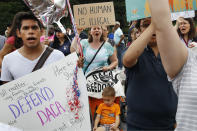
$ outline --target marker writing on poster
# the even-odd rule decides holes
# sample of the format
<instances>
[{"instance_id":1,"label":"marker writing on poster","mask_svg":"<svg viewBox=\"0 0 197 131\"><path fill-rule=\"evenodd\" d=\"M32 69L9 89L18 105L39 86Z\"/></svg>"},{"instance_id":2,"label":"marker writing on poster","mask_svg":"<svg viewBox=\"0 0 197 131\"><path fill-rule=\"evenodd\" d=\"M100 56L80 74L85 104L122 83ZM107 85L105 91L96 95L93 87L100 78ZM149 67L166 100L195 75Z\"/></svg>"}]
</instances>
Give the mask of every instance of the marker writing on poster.
<instances>
[{"instance_id":1,"label":"marker writing on poster","mask_svg":"<svg viewBox=\"0 0 197 131\"><path fill-rule=\"evenodd\" d=\"M40 88L39 92L35 92L30 94L26 96L22 99L20 99L14 104L10 104L8 107L9 109L12 113L15 119L16 119L22 115L23 114L25 114L29 112L35 107L42 105L44 102L48 102L52 100L54 98L54 94L50 88L46 87L42 88Z\"/></svg>"}]
</instances>

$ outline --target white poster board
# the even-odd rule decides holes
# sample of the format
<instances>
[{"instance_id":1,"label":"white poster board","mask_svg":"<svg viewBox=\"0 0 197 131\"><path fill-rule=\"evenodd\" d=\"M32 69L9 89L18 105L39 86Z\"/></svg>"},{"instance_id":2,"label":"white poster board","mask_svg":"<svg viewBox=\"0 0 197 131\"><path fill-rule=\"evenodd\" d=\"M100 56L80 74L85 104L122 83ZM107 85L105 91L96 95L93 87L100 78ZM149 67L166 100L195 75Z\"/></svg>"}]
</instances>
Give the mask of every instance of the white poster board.
<instances>
[{"instance_id":1,"label":"white poster board","mask_svg":"<svg viewBox=\"0 0 197 131\"><path fill-rule=\"evenodd\" d=\"M106 25L115 25L115 18L114 7L113 2L105 2L101 3L85 4L78 5L75 5L73 6L74 12L75 21L78 27L81 27L85 28L94 26L99 25L99 26Z\"/></svg>"},{"instance_id":2,"label":"white poster board","mask_svg":"<svg viewBox=\"0 0 197 131\"><path fill-rule=\"evenodd\" d=\"M171 13L171 17L172 21L176 20L180 17L188 18L192 18L195 17L195 11L185 11L183 12L177 12Z\"/></svg>"},{"instance_id":3,"label":"white poster board","mask_svg":"<svg viewBox=\"0 0 197 131\"><path fill-rule=\"evenodd\" d=\"M0 116L0 122L16 127L25 131L72 131L79 130L91 131L90 123L89 108L87 93L86 84L86 80L81 68L78 71L78 79L77 81L79 86L80 92L80 96L79 98L80 104L71 104L75 99L74 94L72 91L73 80L74 72L78 58L75 52L61 60L37 71L1 86L0 89L0 109L1 107ZM79 105L78 107L75 105ZM78 113L78 115L75 114Z\"/></svg>"},{"instance_id":4,"label":"white poster board","mask_svg":"<svg viewBox=\"0 0 197 131\"><path fill-rule=\"evenodd\" d=\"M87 86L88 96L89 96L100 99L102 98L102 92L105 87L110 86L114 88L116 92L116 97L121 96L125 96L124 92L124 88L121 83L120 75L121 71L119 70L112 70L104 72L102 71L102 67L89 72L86 76L87 82Z\"/></svg>"}]
</instances>

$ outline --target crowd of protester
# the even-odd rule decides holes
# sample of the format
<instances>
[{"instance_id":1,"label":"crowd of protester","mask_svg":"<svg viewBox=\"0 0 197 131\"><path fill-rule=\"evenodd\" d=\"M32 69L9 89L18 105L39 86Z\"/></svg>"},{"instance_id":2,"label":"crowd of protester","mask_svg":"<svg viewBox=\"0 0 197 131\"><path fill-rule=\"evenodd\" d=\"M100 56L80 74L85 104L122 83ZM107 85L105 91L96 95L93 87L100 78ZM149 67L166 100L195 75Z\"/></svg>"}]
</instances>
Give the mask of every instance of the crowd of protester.
<instances>
[{"instance_id":1,"label":"crowd of protester","mask_svg":"<svg viewBox=\"0 0 197 131\"><path fill-rule=\"evenodd\" d=\"M197 105L195 100L197 99L196 91L197 79L196 52L193 50L196 46L196 30L194 22L192 18L186 18L180 17L176 20L176 24L173 26L170 16L170 12L168 4L166 0L148 0L152 16L151 18L145 18L131 22L128 32L128 41L124 41L125 37L121 28L121 23L117 21L113 27L105 26L97 26L91 27L88 31L82 28L77 28L84 57L79 56L78 66L82 68L85 75L98 67L102 67L103 72L115 69L121 70L126 75L125 86L125 95L127 113L126 117L127 131L150 130L154 130L161 131L166 130L171 131L175 130L180 131L193 131L197 130L197 123L196 114ZM46 60L43 66L47 65L63 58L73 52L79 53L79 48L77 43L77 39L72 29L67 28L65 34L55 25L49 25L47 31L32 13L28 12L18 12L14 17L11 25L9 25L5 32L5 36L0 35L0 63L1 83L2 85L6 83L19 78L34 71L34 68L39 59L45 51L50 51L50 55ZM120 126L121 120L120 97L115 97L115 92L113 88L109 86L104 89L102 95L102 99L94 98L89 96L90 114L93 126L91 127L95 131L103 131L114 130L112 131L125 130ZM159 14L163 14L161 18Z\"/></svg>"}]
</instances>

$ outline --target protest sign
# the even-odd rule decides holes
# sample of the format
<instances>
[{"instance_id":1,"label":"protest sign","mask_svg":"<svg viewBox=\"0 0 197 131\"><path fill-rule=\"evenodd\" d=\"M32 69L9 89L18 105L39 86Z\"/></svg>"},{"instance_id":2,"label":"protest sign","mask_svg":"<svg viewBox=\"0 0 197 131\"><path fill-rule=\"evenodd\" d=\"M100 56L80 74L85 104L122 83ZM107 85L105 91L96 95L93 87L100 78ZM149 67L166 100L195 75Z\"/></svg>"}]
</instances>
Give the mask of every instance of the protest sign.
<instances>
[{"instance_id":1,"label":"protest sign","mask_svg":"<svg viewBox=\"0 0 197 131\"><path fill-rule=\"evenodd\" d=\"M126 0L126 7L127 17L127 21L135 20L145 18L150 16L150 11L148 3L148 0ZM169 4L172 12L181 12L191 10L196 10L197 8L197 0L169 0Z\"/></svg>"},{"instance_id":2,"label":"protest sign","mask_svg":"<svg viewBox=\"0 0 197 131\"><path fill-rule=\"evenodd\" d=\"M195 11L185 11L183 12L177 12L171 13L171 17L172 21L176 20L180 17L188 18L192 18L195 17Z\"/></svg>"},{"instance_id":3,"label":"protest sign","mask_svg":"<svg viewBox=\"0 0 197 131\"><path fill-rule=\"evenodd\" d=\"M74 96L73 83L73 78L76 74L74 73L78 56L74 53L59 61L41 69L18 79L1 86L0 89L0 103L1 107L0 118L0 122L7 124L11 126L16 127L25 131L42 131L40 130L49 131L65 131L84 130L91 131L90 122L89 109L87 93L86 84L86 80L84 75L82 69L78 69L77 77L78 77L77 82L80 90L80 94L79 101L76 101L76 97Z\"/></svg>"},{"instance_id":4,"label":"protest sign","mask_svg":"<svg viewBox=\"0 0 197 131\"><path fill-rule=\"evenodd\" d=\"M119 70L112 70L104 72L103 72L102 68L98 68L90 72L86 75L87 82L87 86L88 96L89 96L100 99L101 97L102 99L102 92L105 87L110 86L114 88L116 92L116 97L119 96L125 96L124 92L124 88L121 83L120 75L121 71Z\"/></svg>"},{"instance_id":5,"label":"protest sign","mask_svg":"<svg viewBox=\"0 0 197 131\"><path fill-rule=\"evenodd\" d=\"M115 18L113 2L105 2L101 3L85 4L78 5L74 5L74 13L75 21L78 27L91 27L97 25L101 25L99 26L106 25L114 25L115 23Z\"/></svg>"}]
</instances>

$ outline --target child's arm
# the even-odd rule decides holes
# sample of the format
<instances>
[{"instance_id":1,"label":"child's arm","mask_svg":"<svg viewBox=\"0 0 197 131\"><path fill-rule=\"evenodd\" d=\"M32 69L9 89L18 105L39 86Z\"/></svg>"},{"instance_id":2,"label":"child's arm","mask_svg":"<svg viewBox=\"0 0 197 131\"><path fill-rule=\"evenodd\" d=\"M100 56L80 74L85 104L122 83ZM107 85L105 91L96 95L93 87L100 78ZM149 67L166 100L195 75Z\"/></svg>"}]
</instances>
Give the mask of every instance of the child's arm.
<instances>
[{"instance_id":1,"label":"child's arm","mask_svg":"<svg viewBox=\"0 0 197 131\"><path fill-rule=\"evenodd\" d=\"M93 131L97 131L95 130L99 127L98 126L100 119L100 114L97 114L94 124L94 126Z\"/></svg>"},{"instance_id":2,"label":"child's arm","mask_svg":"<svg viewBox=\"0 0 197 131\"><path fill-rule=\"evenodd\" d=\"M111 130L116 131L117 130L120 123L120 119L119 115L117 116L116 117L115 125L111 128Z\"/></svg>"}]
</instances>

